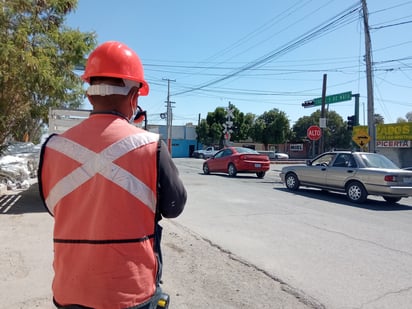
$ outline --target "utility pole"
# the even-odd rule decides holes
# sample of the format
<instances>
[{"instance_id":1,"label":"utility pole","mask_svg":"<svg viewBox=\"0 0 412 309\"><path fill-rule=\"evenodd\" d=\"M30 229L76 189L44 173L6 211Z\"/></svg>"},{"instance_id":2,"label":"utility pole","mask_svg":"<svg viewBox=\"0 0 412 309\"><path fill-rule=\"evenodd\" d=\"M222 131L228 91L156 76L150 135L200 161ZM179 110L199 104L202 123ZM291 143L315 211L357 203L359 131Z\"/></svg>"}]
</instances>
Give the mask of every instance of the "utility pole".
<instances>
[{"instance_id":1,"label":"utility pole","mask_svg":"<svg viewBox=\"0 0 412 309\"><path fill-rule=\"evenodd\" d=\"M354 125L357 126L360 124L359 117L359 102L360 94L354 94L351 96L355 98L355 107L354 109L355 121Z\"/></svg>"},{"instance_id":2,"label":"utility pole","mask_svg":"<svg viewBox=\"0 0 412 309\"><path fill-rule=\"evenodd\" d=\"M169 153L172 154L172 149L171 145L172 137L172 108L171 104L176 102L171 102L170 99L170 82L173 81L175 82L177 80L172 80L163 78L163 80L167 80L168 84L168 86L167 101L164 103L167 103L167 118L166 116L167 124L167 144Z\"/></svg>"},{"instance_id":3,"label":"utility pole","mask_svg":"<svg viewBox=\"0 0 412 309\"><path fill-rule=\"evenodd\" d=\"M324 145L325 141L324 134L324 130L326 127L325 110L326 92L327 78L327 74L324 74L323 77L322 97L321 113L319 127L320 125L321 131L321 138L319 142L318 149L318 153L320 154L324 152Z\"/></svg>"},{"instance_id":4,"label":"utility pole","mask_svg":"<svg viewBox=\"0 0 412 309\"><path fill-rule=\"evenodd\" d=\"M368 124L368 128L370 139L368 146L369 152L375 152L376 140L376 132L374 114L374 108L373 85L372 71L371 48L371 41L368 22L368 14L366 0L362 0L363 17L364 21L365 45L365 53L367 85L367 106Z\"/></svg>"},{"instance_id":5,"label":"utility pole","mask_svg":"<svg viewBox=\"0 0 412 309\"><path fill-rule=\"evenodd\" d=\"M198 121L197 128L200 128L201 117L201 113L199 113L198 116ZM197 135L196 140L196 150L199 150L199 138Z\"/></svg>"}]
</instances>

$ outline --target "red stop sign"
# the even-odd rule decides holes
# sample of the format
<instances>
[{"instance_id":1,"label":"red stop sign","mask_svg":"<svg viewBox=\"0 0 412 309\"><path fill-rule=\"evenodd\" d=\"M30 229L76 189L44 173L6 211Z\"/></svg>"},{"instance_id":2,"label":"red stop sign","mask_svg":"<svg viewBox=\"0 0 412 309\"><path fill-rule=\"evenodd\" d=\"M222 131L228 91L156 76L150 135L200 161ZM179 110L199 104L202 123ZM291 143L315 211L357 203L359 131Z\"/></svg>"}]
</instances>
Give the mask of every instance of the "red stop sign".
<instances>
[{"instance_id":1,"label":"red stop sign","mask_svg":"<svg viewBox=\"0 0 412 309\"><path fill-rule=\"evenodd\" d=\"M307 136L310 140L314 140L315 141L320 139L322 134L322 132L320 127L315 125L311 125L307 130Z\"/></svg>"}]
</instances>

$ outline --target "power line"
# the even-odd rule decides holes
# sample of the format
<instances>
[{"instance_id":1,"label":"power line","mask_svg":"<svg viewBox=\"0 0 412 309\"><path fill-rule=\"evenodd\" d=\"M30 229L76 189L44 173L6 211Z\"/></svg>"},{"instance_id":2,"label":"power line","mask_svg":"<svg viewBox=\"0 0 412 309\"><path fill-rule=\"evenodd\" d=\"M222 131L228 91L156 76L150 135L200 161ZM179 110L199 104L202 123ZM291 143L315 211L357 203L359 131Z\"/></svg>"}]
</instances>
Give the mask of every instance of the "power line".
<instances>
[{"instance_id":1,"label":"power line","mask_svg":"<svg viewBox=\"0 0 412 309\"><path fill-rule=\"evenodd\" d=\"M402 22L391 24L390 24L382 26L374 27L370 27L371 30L377 30L386 28L391 27L407 24L412 23L412 20L408 21Z\"/></svg>"},{"instance_id":2,"label":"power line","mask_svg":"<svg viewBox=\"0 0 412 309\"><path fill-rule=\"evenodd\" d=\"M357 5L353 5L348 9L347 9L330 19L328 21L321 25L312 29L286 45L277 50L262 57L232 72L223 77L217 79L206 83L202 85L183 91L172 94L175 96L184 94L190 92L196 91L210 86L231 78L243 72L254 68L259 67L271 61L276 57L291 51L296 48L301 46L311 40L329 31L333 28L338 26L346 20L351 18L354 14L358 12L360 8L359 3L355 4Z\"/></svg>"},{"instance_id":3,"label":"power line","mask_svg":"<svg viewBox=\"0 0 412 309\"><path fill-rule=\"evenodd\" d=\"M305 6L313 0L309 0L302 4L301 0L297 0L294 4L272 18L256 29L249 33L244 36L229 46L222 50L207 58L206 61L210 61L218 58L222 56L239 47L245 43L250 43L250 40L256 37L260 34L266 31L271 28L276 24L289 17L291 14ZM262 41L253 46L227 59L219 61L218 64L226 63L230 59L243 54L254 47L259 46ZM203 69L214 69L210 67L207 67ZM263 42L267 42L264 39Z\"/></svg>"}]
</instances>

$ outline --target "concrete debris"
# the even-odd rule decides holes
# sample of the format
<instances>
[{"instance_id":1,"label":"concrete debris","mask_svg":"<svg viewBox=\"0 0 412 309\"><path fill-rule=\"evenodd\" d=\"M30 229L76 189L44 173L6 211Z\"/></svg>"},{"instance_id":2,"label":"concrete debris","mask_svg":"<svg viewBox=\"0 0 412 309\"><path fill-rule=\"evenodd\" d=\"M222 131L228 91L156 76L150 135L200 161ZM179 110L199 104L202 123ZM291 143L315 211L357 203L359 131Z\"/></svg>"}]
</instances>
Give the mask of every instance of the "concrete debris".
<instances>
[{"instance_id":1,"label":"concrete debris","mask_svg":"<svg viewBox=\"0 0 412 309\"><path fill-rule=\"evenodd\" d=\"M29 188L31 179L37 177L37 172L39 160L41 145L35 145L32 143L25 143L13 143L8 146L2 156L0 156L0 195L10 190L22 189L24 190Z\"/></svg>"}]
</instances>

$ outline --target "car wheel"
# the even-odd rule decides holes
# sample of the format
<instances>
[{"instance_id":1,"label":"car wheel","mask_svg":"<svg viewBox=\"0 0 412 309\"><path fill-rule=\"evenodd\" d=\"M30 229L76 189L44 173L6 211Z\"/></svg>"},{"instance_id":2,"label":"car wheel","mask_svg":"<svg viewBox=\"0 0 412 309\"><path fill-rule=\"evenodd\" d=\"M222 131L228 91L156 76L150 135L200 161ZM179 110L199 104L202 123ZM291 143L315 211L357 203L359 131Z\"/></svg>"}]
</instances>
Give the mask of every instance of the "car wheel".
<instances>
[{"instance_id":1,"label":"car wheel","mask_svg":"<svg viewBox=\"0 0 412 309\"><path fill-rule=\"evenodd\" d=\"M259 172L256 173L256 174L258 178L264 178L265 174L265 172L263 171Z\"/></svg>"},{"instance_id":2,"label":"car wheel","mask_svg":"<svg viewBox=\"0 0 412 309\"><path fill-rule=\"evenodd\" d=\"M288 189L294 191L298 190L298 189L300 185L299 180L296 174L292 173L288 173L285 178L285 184Z\"/></svg>"},{"instance_id":3,"label":"car wheel","mask_svg":"<svg viewBox=\"0 0 412 309\"><path fill-rule=\"evenodd\" d=\"M384 200L388 202L389 203L396 203L400 201L401 199L401 197L397 197L383 196Z\"/></svg>"},{"instance_id":4,"label":"car wheel","mask_svg":"<svg viewBox=\"0 0 412 309\"><path fill-rule=\"evenodd\" d=\"M356 203L363 203L367 198L367 194L366 190L362 184L360 182L356 181L351 181L353 182L348 183L346 187L346 191L347 197L351 202Z\"/></svg>"},{"instance_id":5,"label":"car wheel","mask_svg":"<svg viewBox=\"0 0 412 309\"><path fill-rule=\"evenodd\" d=\"M230 177L235 177L237 173L236 166L235 168L234 164L230 163L228 167L228 173Z\"/></svg>"},{"instance_id":6,"label":"car wheel","mask_svg":"<svg viewBox=\"0 0 412 309\"><path fill-rule=\"evenodd\" d=\"M199 157L200 159L204 159L205 155L204 157L204 154L200 154Z\"/></svg>"},{"instance_id":7,"label":"car wheel","mask_svg":"<svg viewBox=\"0 0 412 309\"><path fill-rule=\"evenodd\" d=\"M210 173L210 171L207 163L204 163L203 166L203 170L204 174L209 175Z\"/></svg>"}]
</instances>

